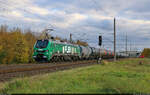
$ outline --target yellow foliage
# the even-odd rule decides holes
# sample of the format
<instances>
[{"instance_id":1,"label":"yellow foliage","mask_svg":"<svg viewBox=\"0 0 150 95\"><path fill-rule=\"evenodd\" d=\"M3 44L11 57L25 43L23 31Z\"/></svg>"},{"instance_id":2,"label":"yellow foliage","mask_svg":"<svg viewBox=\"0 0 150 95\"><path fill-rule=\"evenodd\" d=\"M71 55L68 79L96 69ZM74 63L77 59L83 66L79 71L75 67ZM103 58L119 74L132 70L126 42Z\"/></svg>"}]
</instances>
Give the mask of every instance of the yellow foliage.
<instances>
[{"instance_id":1,"label":"yellow foliage","mask_svg":"<svg viewBox=\"0 0 150 95\"><path fill-rule=\"evenodd\" d=\"M32 60L33 46L34 44L36 39L35 36L28 32L29 33L23 34L22 31L18 28L14 29L10 31L7 31L7 27L5 26L1 26L0 29L0 63L6 64L13 63L23 63L28 62L31 58Z\"/></svg>"},{"instance_id":2,"label":"yellow foliage","mask_svg":"<svg viewBox=\"0 0 150 95\"><path fill-rule=\"evenodd\" d=\"M61 40L61 38L56 36L55 39L56 40Z\"/></svg>"},{"instance_id":3,"label":"yellow foliage","mask_svg":"<svg viewBox=\"0 0 150 95\"><path fill-rule=\"evenodd\" d=\"M27 45L29 48L28 52L29 56L28 55L29 62L32 62L33 61L32 56L33 51L33 47L36 41L36 39L34 35L30 32L30 31L29 29L27 33L25 33L24 38L26 39L27 43Z\"/></svg>"},{"instance_id":4,"label":"yellow foliage","mask_svg":"<svg viewBox=\"0 0 150 95\"><path fill-rule=\"evenodd\" d=\"M78 40L77 40L76 44L84 46L88 46L88 43Z\"/></svg>"},{"instance_id":5,"label":"yellow foliage","mask_svg":"<svg viewBox=\"0 0 150 95\"><path fill-rule=\"evenodd\" d=\"M145 57L150 57L150 48L144 48L143 52L140 54L143 55Z\"/></svg>"},{"instance_id":6,"label":"yellow foliage","mask_svg":"<svg viewBox=\"0 0 150 95\"><path fill-rule=\"evenodd\" d=\"M0 45L0 53L2 51L3 47L4 46Z\"/></svg>"}]
</instances>

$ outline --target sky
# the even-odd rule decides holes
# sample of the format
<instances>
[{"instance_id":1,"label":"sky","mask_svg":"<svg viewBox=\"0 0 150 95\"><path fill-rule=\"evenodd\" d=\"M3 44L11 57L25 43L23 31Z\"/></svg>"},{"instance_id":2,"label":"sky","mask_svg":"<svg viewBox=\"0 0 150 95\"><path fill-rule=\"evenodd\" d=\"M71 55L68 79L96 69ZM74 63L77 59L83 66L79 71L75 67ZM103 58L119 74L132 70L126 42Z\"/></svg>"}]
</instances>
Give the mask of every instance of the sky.
<instances>
[{"instance_id":1,"label":"sky","mask_svg":"<svg viewBox=\"0 0 150 95\"><path fill-rule=\"evenodd\" d=\"M0 25L6 24L10 27L19 27L23 29L29 29L33 30L35 34L40 32L46 28L52 28L55 30L50 33L51 35L69 39L70 32L72 35L73 40L78 40L86 41L90 46L94 47L98 47L98 35L102 35L103 40L102 47L113 50L113 26L114 16L116 19L116 27L117 51L125 51L125 46L126 34L127 36L127 42L128 50L141 50L144 48L150 48L150 8L149 3L150 5L150 0L0 0Z\"/></svg>"}]
</instances>

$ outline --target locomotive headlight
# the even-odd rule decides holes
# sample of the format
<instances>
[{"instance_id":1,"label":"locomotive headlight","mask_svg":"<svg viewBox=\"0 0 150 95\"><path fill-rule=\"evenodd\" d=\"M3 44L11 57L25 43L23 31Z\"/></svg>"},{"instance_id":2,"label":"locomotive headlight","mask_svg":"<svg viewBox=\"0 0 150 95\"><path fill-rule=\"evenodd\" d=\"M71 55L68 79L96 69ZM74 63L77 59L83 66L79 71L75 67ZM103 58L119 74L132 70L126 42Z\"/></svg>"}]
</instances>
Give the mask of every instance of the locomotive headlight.
<instances>
[{"instance_id":1,"label":"locomotive headlight","mask_svg":"<svg viewBox=\"0 0 150 95\"><path fill-rule=\"evenodd\" d=\"M43 56L43 58L47 58L47 56Z\"/></svg>"},{"instance_id":2,"label":"locomotive headlight","mask_svg":"<svg viewBox=\"0 0 150 95\"><path fill-rule=\"evenodd\" d=\"M33 58L36 58L36 56L33 56Z\"/></svg>"}]
</instances>

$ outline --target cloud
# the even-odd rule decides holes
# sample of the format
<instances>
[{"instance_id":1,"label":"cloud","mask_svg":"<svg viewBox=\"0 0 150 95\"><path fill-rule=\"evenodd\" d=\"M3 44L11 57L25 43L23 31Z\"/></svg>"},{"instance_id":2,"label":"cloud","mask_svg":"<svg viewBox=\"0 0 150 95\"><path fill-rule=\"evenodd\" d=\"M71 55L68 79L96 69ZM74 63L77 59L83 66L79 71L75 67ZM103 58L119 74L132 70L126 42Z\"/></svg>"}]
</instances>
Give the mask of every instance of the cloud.
<instances>
[{"instance_id":1,"label":"cloud","mask_svg":"<svg viewBox=\"0 0 150 95\"><path fill-rule=\"evenodd\" d=\"M12 11L10 14L13 16L18 17L23 17L23 14L20 12L16 11Z\"/></svg>"},{"instance_id":2,"label":"cloud","mask_svg":"<svg viewBox=\"0 0 150 95\"><path fill-rule=\"evenodd\" d=\"M87 16L83 14L75 13L71 14L67 14L64 12L59 12L54 15L58 14L57 15L53 21L53 25L59 28L65 28L65 29L70 27L75 24L79 23L84 20L87 19Z\"/></svg>"},{"instance_id":3,"label":"cloud","mask_svg":"<svg viewBox=\"0 0 150 95\"><path fill-rule=\"evenodd\" d=\"M104 39L107 41L103 43L107 48L108 46L113 48L113 44L108 41L109 38L109 40L113 40L113 35L108 33L113 33L113 20L115 16L116 18L116 24L117 40L118 38L117 43L124 43L124 40L126 32L127 32L129 40L129 41L140 44L149 42L150 40L149 36L150 24L150 16L149 5L150 1L148 0L108 0L100 0L102 1L96 0L4 0L0 0L0 23L3 24L4 22L11 23L10 26L13 26L14 24L21 25L21 27L27 28L29 27L34 30L36 31L40 31L46 27L46 26L51 24L53 27L57 32L54 32L53 35L58 35L64 38L65 37L69 38L69 33L73 34L75 40L80 38L85 39L90 39L86 41L97 47L98 39L97 40L98 35L102 34ZM146 45L142 47L138 46L141 48L148 47L148 45ZM80 35L86 35L81 37L80 36Z\"/></svg>"},{"instance_id":4,"label":"cloud","mask_svg":"<svg viewBox=\"0 0 150 95\"><path fill-rule=\"evenodd\" d=\"M31 6L28 8L30 13L34 14L38 14L44 16L49 14L49 11L46 9L35 6Z\"/></svg>"},{"instance_id":5,"label":"cloud","mask_svg":"<svg viewBox=\"0 0 150 95\"><path fill-rule=\"evenodd\" d=\"M24 21L35 22L40 22L40 20L39 19L27 18L23 18Z\"/></svg>"}]
</instances>

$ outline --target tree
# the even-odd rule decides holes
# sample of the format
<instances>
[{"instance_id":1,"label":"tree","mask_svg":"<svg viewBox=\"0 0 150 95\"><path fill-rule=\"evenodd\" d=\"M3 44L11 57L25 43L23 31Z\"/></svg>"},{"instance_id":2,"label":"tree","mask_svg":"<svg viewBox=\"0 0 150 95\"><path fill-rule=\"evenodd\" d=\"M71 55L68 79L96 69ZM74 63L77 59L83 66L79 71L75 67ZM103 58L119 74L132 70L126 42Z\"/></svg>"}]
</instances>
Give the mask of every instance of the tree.
<instances>
[{"instance_id":1,"label":"tree","mask_svg":"<svg viewBox=\"0 0 150 95\"><path fill-rule=\"evenodd\" d=\"M61 38L57 36L53 39L57 40L61 40Z\"/></svg>"},{"instance_id":2,"label":"tree","mask_svg":"<svg viewBox=\"0 0 150 95\"><path fill-rule=\"evenodd\" d=\"M19 63L28 62L29 58L29 55L30 55L32 51L31 50L29 54L29 48L29 47L33 47L34 46L29 46L30 43L34 40L31 37L31 36L27 38L30 38L32 39L30 39L27 40L29 41L32 41L28 44L28 43L26 38L24 34L22 33L21 29L17 28L11 29L13 30L8 30L8 27L3 25L0 28L0 63L5 64L9 64L15 62L15 63L17 62Z\"/></svg>"},{"instance_id":3,"label":"tree","mask_svg":"<svg viewBox=\"0 0 150 95\"><path fill-rule=\"evenodd\" d=\"M150 48L144 48L143 52L140 54L145 57L149 57L150 59Z\"/></svg>"},{"instance_id":4,"label":"tree","mask_svg":"<svg viewBox=\"0 0 150 95\"><path fill-rule=\"evenodd\" d=\"M11 37L10 39L9 34L7 28L9 28L5 25L2 25L0 28L0 48L1 46L0 55L0 63L4 63L2 64L6 63L10 63L13 59L13 56L11 55L12 51L11 53L12 49L11 46L12 42Z\"/></svg>"},{"instance_id":5,"label":"tree","mask_svg":"<svg viewBox=\"0 0 150 95\"><path fill-rule=\"evenodd\" d=\"M88 43L78 40L77 40L76 44L84 46L88 46Z\"/></svg>"},{"instance_id":6,"label":"tree","mask_svg":"<svg viewBox=\"0 0 150 95\"><path fill-rule=\"evenodd\" d=\"M33 48L36 41L36 37L33 35L31 30L27 30L24 36L27 42L27 45L29 49L28 53L29 55L29 59L28 57L29 61L29 62L33 62L34 61L32 57L33 53Z\"/></svg>"},{"instance_id":7,"label":"tree","mask_svg":"<svg viewBox=\"0 0 150 95\"><path fill-rule=\"evenodd\" d=\"M27 42L25 38L21 32L22 31L18 28L13 30L15 32L12 32L13 39L14 45L13 43L13 47L15 58L14 57L15 62L21 63L26 62L28 62L29 58L28 60L29 56L29 48Z\"/></svg>"}]
</instances>

